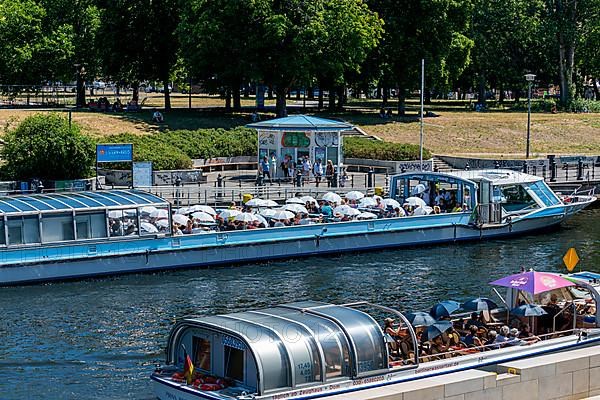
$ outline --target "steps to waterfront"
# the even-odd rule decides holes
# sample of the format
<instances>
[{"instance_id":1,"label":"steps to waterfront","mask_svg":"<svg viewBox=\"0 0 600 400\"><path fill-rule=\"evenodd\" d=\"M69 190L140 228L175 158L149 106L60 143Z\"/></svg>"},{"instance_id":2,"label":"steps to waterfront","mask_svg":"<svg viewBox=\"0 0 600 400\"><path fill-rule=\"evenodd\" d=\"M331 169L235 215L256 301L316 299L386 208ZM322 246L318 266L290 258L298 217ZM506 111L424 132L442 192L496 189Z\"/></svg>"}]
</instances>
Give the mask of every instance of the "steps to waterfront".
<instances>
[{"instance_id":1,"label":"steps to waterfront","mask_svg":"<svg viewBox=\"0 0 600 400\"><path fill-rule=\"evenodd\" d=\"M561 353L547 355L520 360L497 365L494 372L479 370L470 370L402 383L340 395L327 397L331 400L537 400L553 400L600 399L600 345ZM485 369L493 370L493 367Z\"/></svg>"},{"instance_id":2,"label":"steps to waterfront","mask_svg":"<svg viewBox=\"0 0 600 400\"><path fill-rule=\"evenodd\" d=\"M435 171L437 167L437 171L442 172L449 172L455 169L449 164L438 157L437 156L433 156L434 169Z\"/></svg>"}]
</instances>

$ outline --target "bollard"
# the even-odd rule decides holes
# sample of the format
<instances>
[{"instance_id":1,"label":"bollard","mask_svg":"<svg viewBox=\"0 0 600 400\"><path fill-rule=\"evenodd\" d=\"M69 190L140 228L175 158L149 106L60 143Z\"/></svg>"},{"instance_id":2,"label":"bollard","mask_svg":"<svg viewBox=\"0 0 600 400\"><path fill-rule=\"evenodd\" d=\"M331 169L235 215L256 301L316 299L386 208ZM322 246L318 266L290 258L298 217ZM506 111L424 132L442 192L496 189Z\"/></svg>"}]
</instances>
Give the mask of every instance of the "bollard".
<instances>
[{"instance_id":1,"label":"bollard","mask_svg":"<svg viewBox=\"0 0 600 400\"><path fill-rule=\"evenodd\" d=\"M372 167L370 167L367 176L367 187L370 188L374 186L373 184L374 170Z\"/></svg>"},{"instance_id":2,"label":"bollard","mask_svg":"<svg viewBox=\"0 0 600 400\"><path fill-rule=\"evenodd\" d=\"M437 172L435 173L439 172L438 166L436 165L435 164L433 171L433 172Z\"/></svg>"},{"instance_id":3,"label":"bollard","mask_svg":"<svg viewBox=\"0 0 600 400\"><path fill-rule=\"evenodd\" d=\"M535 165L532 167L533 171L533 175L537 176L537 166Z\"/></svg>"},{"instance_id":4,"label":"bollard","mask_svg":"<svg viewBox=\"0 0 600 400\"><path fill-rule=\"evenodd\" d=\"M577 180L583 180L583 162L581 158L579 158L577 168Z\"/></svg>"},{"instance_id":5,"label":"bollard","mask_svg":"<svg viewBox=\"0 0 600 400\"><path fill-rule=\"evenodd\" d=\"M468 160L467 162L464 169L468 171L470 168L470 164L469 166Z\"/></svg>"},{"instance_id":6,"label":"bollard","mask_svg":"<svg viewBox=\"0 0 600 400\"><path fill-rule=\"evenodd\" d=\"M338 187L338 174L337 170L335 171L334 171L331 184L332 187Z\"/></svg>"},{"instance_id":7,"label":"bollard","mask_svg":"<svg viewBox=\"0 0 600 400\"><path fill-rule=\"evenodd\" d=\"M500 165L499 161L496 160L494 163L494 169L500 169Z\"/></svg>"},{"instance_id":8,"label":"bollard","mask_svg":"<svg viewBox=\"0 0 600 400\"><path fill-rule=\"evenodd\" d=\"M563 164L563 168L565 171L565 180L568 181L568 179L569 165L566 163Z\"/></svg>"},{"instance_id":9,"label":"bollard","mask_svg":"<svg viewBox=\"0 0 600 400\"><path fill-rule=\"evenodd\" d=\"M524 161L523 164L523 173L527 174L528 172L528 166L527 161Z\"/></svg>"},{"instance_id":10,"label":"bollard","mask_svg":"<svg viewBox=\"0 0 600 400\"><path fill-rule=\"evenodd\" d=\"M550 170L550 181L552 182L556 182L557 170L557 166L556 162L553 157L552 161L551 159Z\"/></svg>"}]
</instances>

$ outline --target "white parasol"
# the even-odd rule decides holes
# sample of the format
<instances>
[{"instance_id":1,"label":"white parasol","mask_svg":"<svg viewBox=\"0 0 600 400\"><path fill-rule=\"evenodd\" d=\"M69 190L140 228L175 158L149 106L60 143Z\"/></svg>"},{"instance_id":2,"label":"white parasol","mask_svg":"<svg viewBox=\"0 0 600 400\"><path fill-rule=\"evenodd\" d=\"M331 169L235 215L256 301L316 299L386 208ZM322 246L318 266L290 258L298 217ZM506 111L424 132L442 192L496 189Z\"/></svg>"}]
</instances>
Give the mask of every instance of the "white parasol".
<instances>
[{"instance_id":1,"label":"white parasol","mask_svg":"<svg viewBox=\"0 0 600 400\"><path fill-rule=\"evenodd\" d=\"M356 191L351 191L347 193L346 192L345 198L349 200L359 200L365 197L365 196L362 192Z\"/></svg>"},{"instance_id":2,"label":"white parasol","mask_svg":"<svg viewBox=\"0 0 600 400\"><path fill-rule=\"evenodd\" d=\"M191 214L192 218L197 221L201 223L214 223L215 221L213 216L208 213L202 211L198 211Z\"/></svg>"},{"instance_id":3,"label":"white parasol","mask_svg":"<svg viewBox=\"0 0 600 400\"><path fill-rule=\"evenodd\" d=\"M328 202L339 204L341 203L342 199L339 195L333 192L326 192L322 197L322 199Z\"/></svg>"},{"instance_id":4,"label":"white parasol","mask_svg":"<svg viewBox=\"0 0 600 400\"><path fill-rule=\"evenodd\" d=\"M293 204L287 204L282 208L285 210L290 211L294 213L303 213L308 214L308 210L303 206L299 204L291 203Z\"/></svg>"}]
</instances>

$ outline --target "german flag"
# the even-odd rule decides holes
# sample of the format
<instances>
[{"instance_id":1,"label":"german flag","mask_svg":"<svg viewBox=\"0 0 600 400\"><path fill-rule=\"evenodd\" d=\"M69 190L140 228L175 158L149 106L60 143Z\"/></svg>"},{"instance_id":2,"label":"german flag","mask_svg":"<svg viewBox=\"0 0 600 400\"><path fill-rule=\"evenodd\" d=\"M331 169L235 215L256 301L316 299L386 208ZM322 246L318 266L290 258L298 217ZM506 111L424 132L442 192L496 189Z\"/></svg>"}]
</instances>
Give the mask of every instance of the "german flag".
<instances>
[{"instance_id":1,"label":"german flag","mask_svg":"<svg viewBox=\"0 0 600 400\"><path fill-rule=\"evenodd\" d=\"M192 384L194 371L194 366L190 357L187 353L187 352L184 346L183 348L184 352L184 376L188 385Z\"/></svg>"}]
</instances>

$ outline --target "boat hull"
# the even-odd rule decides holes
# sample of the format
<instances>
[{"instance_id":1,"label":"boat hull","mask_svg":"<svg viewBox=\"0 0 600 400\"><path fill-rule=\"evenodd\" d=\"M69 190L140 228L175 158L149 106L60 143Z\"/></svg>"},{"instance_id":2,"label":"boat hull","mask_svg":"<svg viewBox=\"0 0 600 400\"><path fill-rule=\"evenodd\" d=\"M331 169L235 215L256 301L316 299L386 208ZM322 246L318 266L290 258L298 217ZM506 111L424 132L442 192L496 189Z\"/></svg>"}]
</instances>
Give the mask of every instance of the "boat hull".
<instances>
[{"instance_id":1,"label":"boat hull","mask_svg":"<svg viewBox=\"0 0 600 400\"><path fill-rule=\"evenodd\" d=\"M40 247L33 249L22 249L20 254L0 254L0 285L22 284L46 281L85 278L100 276L195 267L210 267L220 265L252 262L378 249L497 238L524 234L558 226L566 217L563 208L545 209L535 217L519 219L509 224L480 227L470 224L470 213L436 215L302 226L167 237L98 242L68 246Z\"/></svg>"}]
</instances>

